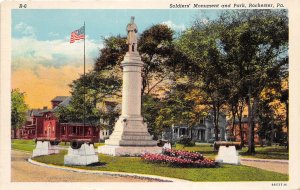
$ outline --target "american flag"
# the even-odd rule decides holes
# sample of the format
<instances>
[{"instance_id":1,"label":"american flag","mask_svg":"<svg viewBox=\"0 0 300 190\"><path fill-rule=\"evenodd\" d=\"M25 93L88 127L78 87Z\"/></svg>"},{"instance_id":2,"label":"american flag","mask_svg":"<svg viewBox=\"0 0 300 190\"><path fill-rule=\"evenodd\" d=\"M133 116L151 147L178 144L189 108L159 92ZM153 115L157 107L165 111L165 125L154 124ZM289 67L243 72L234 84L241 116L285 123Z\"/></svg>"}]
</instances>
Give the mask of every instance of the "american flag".
<instances>
[{"instance_id":1,"label":"american flag","mask_svg":"<svg viewBox=\"0 0 300 190\"><path fill-rule=\"evenodd\" d=\"M85 38L85 34L84 27L83 25L80 29L76 30L71 33L70 42L71 43L73 43L77 40L83 39Z\"/></svg>"}]
</instances>

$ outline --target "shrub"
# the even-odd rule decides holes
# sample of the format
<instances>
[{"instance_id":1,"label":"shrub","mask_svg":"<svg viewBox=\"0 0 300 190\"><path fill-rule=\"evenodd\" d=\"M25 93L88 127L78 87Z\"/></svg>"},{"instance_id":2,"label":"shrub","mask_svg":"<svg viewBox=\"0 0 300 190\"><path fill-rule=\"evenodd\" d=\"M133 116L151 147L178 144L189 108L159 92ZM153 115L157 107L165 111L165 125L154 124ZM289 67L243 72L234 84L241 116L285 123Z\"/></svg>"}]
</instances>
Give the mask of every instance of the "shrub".
<instances>
[{"instance_id":1,"label":"shrub","mask_svg":"<svg viewBox=\"0 0 300 190\"><path fill-rule=\"evenodd\" d=\"M179 144L183 144L185 146L195 146L195 142L190 139L191 138L185 137L181 137L178 142Z\"/></svg>"}]
</instances>

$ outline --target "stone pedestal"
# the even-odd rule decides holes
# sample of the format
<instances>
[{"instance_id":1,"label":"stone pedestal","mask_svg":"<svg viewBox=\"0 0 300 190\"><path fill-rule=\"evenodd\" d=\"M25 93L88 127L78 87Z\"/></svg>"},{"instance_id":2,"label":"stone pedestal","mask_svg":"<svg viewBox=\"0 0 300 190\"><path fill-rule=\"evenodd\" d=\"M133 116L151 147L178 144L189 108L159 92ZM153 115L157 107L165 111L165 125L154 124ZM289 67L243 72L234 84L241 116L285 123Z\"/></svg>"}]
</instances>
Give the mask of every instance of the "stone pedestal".
<instances>
[{"instance_id":1,"label":"stone pedestal","mask_svg":"<svg viewBox=\"0 0 300 190\"><path fill-rule=\"evenodd\" d=\"M236 149L235 146L227 146L229 147L224 146L220 146L219 149L218 155L215 160L216 160L216 162L229 164L240 165L240 158Z\"/></svg>"},{"instance_id":2,"label":"stone pedestal","mask_svg":"<svg viewBox=\"0 0 300 190\"><path fill-rule=\"evenodd\" d=\"M85 143L78 149L72 149L70 146L68 149L68 154L64 156L64 164L67 165L81 165L85 166L90 164L99 162L98 155L96 155L94 147L91 143L91 145L89 145Z\"/></svg>"},{"instance_id":3,"label":"stone pedestal","mask_svg":"<svg viewBox=\"0 0 300 190\"><path fill-rule=\"evenodd\" d=\"M122 101L122 113L115 125L113 133L110 135L109 139L105 141L105 146L98 147L98 152L115 156L138 156L145 153L162 153L162 148L157 146L157 141L152 140L152 136L148 133L147 125L144 121L141 115L141 96L142 80L141 76L142 68L144 63L141 61L141 57L137 51L131 51L127 52L122 62L123 72Z\"/></svg>"},{"instance_id":4,"label":"stone pedestal","mask_svg":"<svg viewBox=\"0 0 300 190\"><path fill-rule=\"evenodd\" d=\"M50 141L46 141L42 142L43 141L37 141L36 146L36 147L33 151L32 157L40 156L45 155L55 154L59 153L59 151L58 147L50 144Z\"/></svg>"}]
</instances>

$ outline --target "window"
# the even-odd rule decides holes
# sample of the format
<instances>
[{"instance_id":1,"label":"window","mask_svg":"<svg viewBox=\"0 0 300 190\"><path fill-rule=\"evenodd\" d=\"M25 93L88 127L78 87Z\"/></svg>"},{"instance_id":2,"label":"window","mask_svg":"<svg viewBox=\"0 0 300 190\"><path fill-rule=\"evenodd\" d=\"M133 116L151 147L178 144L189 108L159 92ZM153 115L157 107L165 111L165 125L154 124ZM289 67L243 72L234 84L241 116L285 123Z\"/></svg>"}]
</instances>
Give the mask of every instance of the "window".
<instances>
[{"instance_id":1,"label":"window","mask_svg":"<svg viewBox=\"0 0 300 190\"><path fill-rule=\"evenodd\" d=\"M186 133L186 129L182 128L184 129L181 129L181 135L185 135Z\"/></svg>"},{"instance_id":2,"label":"window","mask_svg":"<svg viewBox=\"0 0 300 190\"><path fill-rule=\"evenodd\" d=\"M200 124L204 124L204 118L201 118L200 120Z\"/></svg>"}]
</instances>

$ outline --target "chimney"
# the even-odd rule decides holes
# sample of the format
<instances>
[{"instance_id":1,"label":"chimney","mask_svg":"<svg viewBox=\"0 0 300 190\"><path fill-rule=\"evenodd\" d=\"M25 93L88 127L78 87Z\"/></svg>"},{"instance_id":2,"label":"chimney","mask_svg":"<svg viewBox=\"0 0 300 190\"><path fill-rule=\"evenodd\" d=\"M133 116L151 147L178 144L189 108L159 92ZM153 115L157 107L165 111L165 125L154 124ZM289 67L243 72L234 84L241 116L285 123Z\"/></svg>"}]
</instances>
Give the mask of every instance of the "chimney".
<instances>
[{"instance_id":1,"label":"chimney","mask_svg":"<svg viewBox=\"0 0 300 190\"><path fill-rule=\"evenodd\" d=\"M46 105L45 107L44 105L43 110L47 110L48 109Z\"/></svg>"}]
</instances>

